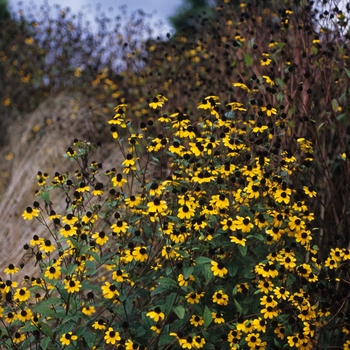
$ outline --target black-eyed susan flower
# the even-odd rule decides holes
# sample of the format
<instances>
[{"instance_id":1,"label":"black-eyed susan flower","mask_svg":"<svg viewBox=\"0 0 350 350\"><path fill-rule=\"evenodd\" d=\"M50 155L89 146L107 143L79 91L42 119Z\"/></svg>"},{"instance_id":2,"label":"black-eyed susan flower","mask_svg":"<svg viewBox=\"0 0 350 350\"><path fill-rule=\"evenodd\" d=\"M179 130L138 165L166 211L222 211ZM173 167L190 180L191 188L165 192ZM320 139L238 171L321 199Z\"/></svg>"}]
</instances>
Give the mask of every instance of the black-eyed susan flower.
<instances>
[{"instance_id":1,"label":"black-eyed susan flower","mask_svg":"<svg viewBox=\"0 0 350 350\"><path fill-rule=\"evenodd\" d=\"M275 115L277 114L277 109L271 106L273 105L270 104L265 105L267 106L262 106L261 109L262 112L265 112L268 117L272 117L270 116Z\"/></svg>"},{"instance_id":2,"label":"black-eyed susan flower","mask_svg":"<svg viewBox=\"0 0 350 350\"><path fill-rule=\"evenodd\" d=\"M47 239L42 243L40 244L39 248L40 250L45 252L46 253L50 253L56 250L56 248L51 242L49 239Z\"/></svg>"},{"instance_id":3,"label":"black-eyed susan flower","mask_svg":"<svg viewBox=\"0 0 350 350\"><path fill-rule=\"evenodd\" d=\"M92 236L93 240L94 238L96 243L97 244L101 246L102 246L107 243L107 242L109 239L105 232L101 231L102 232L94 233Z\"/></svg>"},{"instance_id":4,"label":"black-eyed susan flower","mask_svg":"<svg viewBox=\"0 0 350 350\"><path fill-rule=\"evenodd\" d=\"M228 272L228 271L222 262L217 262L212 260L211 263L211 270L214 276L217 276L223 278Z\"/></svg>"},{"instance_id":5,"label":"black-eyed susan flower","mask_svg":"<svg viewBox=\"0 0 350 350\"><path fill-rule=\"evenodd\" d=\"M286 300L289 298L290 294L290 292L284 287L275 287L273 291L277 299L281 299Z\"/></svg>"},{"instance_id":6,"label":"black-eyed susan flower","mask_svg":"<svg viewBox=\"0 0 350 350\"><path fill-rule=\"evenodd\" d=\"M25 302L26 301L30 298L31 294L29 290L25 287L22 288L18 289L17 289L13 296L14 300L21 302Z\"/></svg>"},{"instance_id":7,"label":"black-eyed susan flower","mask_svg":"<svg viewBox=\"0 0 350 350\"><path fill-rule=\"evenodd\" d=\"M255 331L265 333L266 331L267 322L266 320L261 318L260 316L252 321L253 327Z\"/></svg>"},{"instance_id":8,"label":"black-eyed susan flower","mask_svg":"<svg viewBox=\"0 0 350 350\"><path fill-rule=\"evenodd\" d=\"M295 235L296 242L301 243L299 244L305 245L309 244L312 239L311 232L310 230L305 230L303 231L298 231Z\"/></svg>"},{"instance_id":9,"label":"black-eyed susan flower","mask_svg":"<svg viewBox=\"0 0 350 350\"><path fill-rule=\"evenodd\" d=\"M179 274L178 279L178 283L180 287L186 287L188 286L190 281L195 281L195 279L193 275L191 275L187 278L185 278L183 274Z\"/></svg>"},{"instance_id":10,"label":"black-eyed susan flower","mask_svg":"<svg viewBox=\"0 0 350 350\"><path fill-rule=\"evenodd\" d=\"M161 325L157 323L157 324L151 326L150 329L151 330L157 334L160 334L161 332Z\"/></svg>"},{"instance_id":11,"label":"black-eyed susan flower","mask_svg":"<svg viewBox=\"0 0 350 350\"><path fill-rule=\"evenodd\" d=\"M24 333L16 332L13 337L13 339L12 339L15 344L18 344L24 341L26 338Z\"/></svg>"},{"instance_id":12,"label":"black-eyed susan flower","mask_svg":"<svg viewBox=\"0 0 350 350\"><path fill-rule=\"evenodd\" d=\"M101 319L100 319L96 321L92 324L92 327L97 330L105 330L106 328L106 323L107 325L106 321L105 321Z\"/></svg>"},{"instance_id":13,"label":"black-eyed susan flower","mask_svg":"<svg viewBox=\"0 0 350 350\"><path fill-rule=\"evenodd\" d=\"M45 271L44 276L51 280L57 280L59 277L61 273L61 268L58 266L48 266Z\"/></svg>"},{"instance_id":14,"label":"black-eyed susan flower","mask_svg":"<svg viewBox=\"0 0 350 350\"><path fill-rule=\"evenodd\" d=\"M234 220L235 227L236 225L236 230L240 230L244 233L248 233L254 228L254 224L251 221L250 217L248 216L244 217L238 216L237 215L236 220Z\"/></svg>"},{"instance_id":15,"label":"black-eyed susan flower","mask_svg":"<svg viewBox=\"0 0 350 350\"><path fill-rule=\"evenodd\" d=\"M30 240L29 244L33 247L37 245L41 245L44 241L44 238L41 238L36 235L35 234L31 240Z\"/></svg>"},{"instance_id":16,"label":"black-eyed susan flower","mask_svg":"<svg viewBox=\"0 0 350 350\"><path fill-rule=\"evenodd\" d=\"M112 275L112 279L117 282L121 283L128 279L128 274L123 270L118 269L117 271L113 271Z\"/></svg>"},{"instance_id":17,"label":"black-eyed susan flower","mask_svg":"<svg viewBox=\"0 0 350 350\"><path fill-rule=\"evenodd\" d=\"M62 345L66 346L70 345L72 341L74 341L78 339L78 337L71 332L68 332L61 335L60 341Z\"/></svg>"},{"instance_id":18,"label":"black-eyed susan flower","mask_svg":"<svg viewBox=\"0 0 350 350\"><path fill-rule=\"evenodd\" d=\"M87 305L82 308L82 313L83 313L88 316L89 316L93 315L96 311L96 310L95 306L91 305Z\"/></svg>"},{"instance_id":19,"label":"black-eyed susan flower","mask_svg":"<svg viewBox=\"0 0 350 350\"><path fill-rule=\"evenodd\" d=\"M24 212L23 212L22 216L24 220L31 220L35 217L38 217L39 215L40 210L36 208L31 208L33 207L28 206Z\"/></svg>"},{"instance_id":20,"label":"black-eyed susan flower","mask_svg":"<svg viewBox=\"0 0 350 350\"><path fill-rule=\"evenodd\" d=\"M77 227L66 224L65 226L60 229L60 233L63 237L67 238L75 235L77 231Z\"/></svg>"},{"instance_id":21,"label":"black-eyed susan flower","mask_svg":"<svg viewBox=\"0 0 350 350\"><path fill-rule=\"evenodd\" d=\"M106 344L110 344L115 345L117 341L119 341L121 340L121 336L120 336L119 332L117 332L111 327L110 326L106 332L105 331L104 339L106 343Z\"/></svg>"},{"instance_id":22,"label":"black-eyed susan flower","mask_svg":"<svg viewBox=\"0 0 350 350\"><path fill-rule=\"evenodd\" d=\"M119 292L116 285L114 284L108 283L110 282L105 282L105 284L101 287L102 291L103 297L107 299L111 299L119 296Z\"/></svg>"},{"instance_id":23,"label":"black-eyed susan flower","mask_svg":"<svg viewBox=\"0 0 350 350\"><path fill-rule=\"evenodd\" d=\"M260 334L258 333L249 333L245 339L247 343L250 348L251 349L255 349L260 347L261 342L262 342L260 338Z\"/></svg>"},{"instance_id":24,"label":"black-eyed susan flower","mask_svg":"<svg viewBox=\"0 0 350 350\"><path fill-rule=\"evenodd\" d=\"M248 92L252 91L243 83L241 82L235 82L237 83L233 83L234 88L235 87L238 87Z\"/></svg>"},{"instance_id":25,"label":"black-eyed susan flower","mask_svg":"<svg viewBox=\"0 0 350 350\"><path fill-rule=\"evenodd\" d=\"M259 281L257 286L259 290L263 292L265 294L267 294L273 290L273 285L272 281L271 281L267 279L263 279Z\"/></svg>"},{"instance_id":26,"label":"black-eyed susan flower","mask_svg":"<svg viewBox=\"0 0 350 350\"><path fill-rule=\"evenodd\" d=\"M190 319L190 324L194 325L196 327L201 326L204 324L204 320L203 317L196 315L192 315Z\"/></svg>"},{"instance_id":27,"label":"black-eyed susan flower","mask_svg":"<svg viewBox=\"0 0 350 350\"><path fill-rule=\"evenodd\" d=\"M17 314L13 312L7 312L9 313L5 314L5 319L6 323L10 324L16 320L17 318Z\"/></svg>"},{"instance_id":28,"label":"black-eyed susan flower","mask_svg":"<svg viewBox=\"0 0 350 350\"><path fill-rule=\"evenodd\" d=\"M74 278L66 278L64 281L65 286L64 287L68 292L69 293L75 293L79 292L82 286L79 280L78 280Z\"/></svg>"},{"instance_id":29,"label":"black-eyed susan flower","mask_svg":"<svg viewBox=\"0 0 350 350\"><path fill-rule=\"evenodd\" d=\"M165 315L162 311L160 307L157 306L155 309L147 313L146 316L147 316L154 320L156 323L162 320L164 320L165 316Z\"/></svg>"},{"instance_id":30,"label":"black-eyed susan flower","mask_svg":"<svg viewBox=\"0 0 350 350\"><path fill-rule=\"evenodd\" d=\"M157 94L153 99L152 102L149 103L149 107L155 109L156 109L163 106L164 102L168 101L168 100L165 96L161 94Z\"/></svg>"},{"instance_id":31,"label":"black-eyed susan flower","mask_svg":"<svg viewBox=\"0 0 350 350\"><path fill-rule=\"evenodd\" d=\"M310 197L311 198L316 197L317 193L316 192L313 188L314 187L309 186L311 187L303 186L304 193Z\"/></svg>"},{"instance_id":32,"label":"black-eyed susan flower","mask_svg":"<svg viewBox=\"0 0 350 350\"><path fill-rule=\"evenodd\" d=\"M134 257L135 261L143 262L147 260L148 259L148 255L147 248L144 246L140 246L142 247L135 247L132 253L133 257Z\"/></svg>"},{"instance_id":33,"label":"black-eyed susan flower","mask_svg":"<svg viewBox=\"0 0 350 350\"><path fill-rule=\"evenodd\" d=\"M239 232L234 235L229 236L232 243L239 244L237 245L245 246L246 244L246 238L244 238L241 232Z\"/></svg>"},{"instance_id":34,"label":"black-eyed susan flower","mask_svg":"<svg viewBox=\"0 0 350 350\"><path fill-rule=\"evenodd\" d=\"M346 350L350 350L350 340L347 340L343 345L343 349Z\"/></svg>"},{"instance_id":35,"label":"black-eyed susan flower","mask_svg":"<svg viewBox=\"0 0 350 350\"><path fill-rule=\"evenodd\" d=\"M119 173L111 179L113 187L122 187L124 183L127 183L127 181L123 176L123 175Z\"/></svg>"},{"instance_id":36,"label":"black-eyed susan flower","mask_svg":"<svg viewBox=\"0 0 350 350\"><path fill-rule=\"evenodd\" d=\"M229 298L227 294L226 294L221 290L219 290L214 293L212 297L213 302L219 305L224 305L226 306L228 304Z\"/></svg>"},{"instance_id":37,"label":"black-eyed susan flower","mask_svg":"<svg viewBox=\"0 0 350 350\"><path fill-rule=\"evenodd\" d=\"M142 200L141 196L136 196L132 195L128 198L125 198L124 201L125 205L130 208L134 208L138 206L141 202Z\"/></svg>"},{"instance_id":38,"label":"black-eyed susan flower","mask_svg":"<svg viewBox=\"0 0 350 350\"><path fill-rule=\"evenodd\" d=\"M14 266L13 264L9 264L7 268L4 269L4 272L7 274L12 275L18 272L19 270L19 268Z\"/></svg>"},{"instance_id":39,"label":"black-eyed susan flower","mask_svg":"<svg viewBox=\"0 0 350 350\"><path fill-rule=\"evenodd\" d=\"M152 212L157 213L161 215L166 215L167 209L168 209L166 201L158 198L157 198L147 204L148 209L147 211L148 213Z\"/></svg>"},{"instance_id":40,"label":"black-eyed susan flower","mask_svg":"<svg viewBox=\"0 0 350 350\"><path fill-rule=\"evenodd\" d=\"M31 319L33 315L31 310L29 309L25 309L18 312L17 317L21 322L25 322L30 320Z\"/></svg>"},{"instance_id":41,"label":"black-eyed susan flower","mask_svg":"<svg viewBox=\"0 0 350 350\"><path fill-rule=\"evenodd\" d=\"M225 322L225 321L222 313L220 312L216 312L216 311L211 313L213 321L215 322L213 323L220 324Z\"/></svg>"},{"instance_id":42,"label":"black-eyed susan flower","mask_svg":"<svg viewBox=\"0 0 350 350\"><path fill-rule=\"evenodd\" d=\"M189 292L185 297L187 302L191 304L195 304L199 303L201 297L203 297L205 293L203 292Z\"/></svg>"}]
</instances>

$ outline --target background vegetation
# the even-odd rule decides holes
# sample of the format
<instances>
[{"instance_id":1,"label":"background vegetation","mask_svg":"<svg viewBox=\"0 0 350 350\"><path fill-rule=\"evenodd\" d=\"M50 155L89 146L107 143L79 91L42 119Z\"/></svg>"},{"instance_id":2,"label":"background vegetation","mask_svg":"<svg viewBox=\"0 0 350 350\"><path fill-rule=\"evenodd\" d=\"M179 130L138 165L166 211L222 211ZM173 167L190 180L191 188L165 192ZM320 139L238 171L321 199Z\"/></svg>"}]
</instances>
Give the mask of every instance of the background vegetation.
<instances>
[{"instance_id":1,"label":"background vegetation","mask_svg":"<svg viewBox=\"0 0 350 350\"><path fill-rule=\"evenodd\" d=\"M131 15L125 25L120 24L124 14L113 19L97 17L97 34L87 31L82 17L56 7L57 16L51 17L48 7L44 6L38 18L31 14L1 15L0 44L0 77L2 152L6 166L2 179L4 208L17 198L12 183L27 163L17 160L24 155L12 139L18 132L18 125L28 125L26 140L46 146L43 137L50 138L51 125L59 125L63 132L76 130L78 139L96 142L103 140L102 159L110 154L116 132L119 147L115 154L121 161L109 158L105 169L117 168L116 173L125 170L122 164L128 153L141 161L126 180L131 182L123 187L123 200L110 206L110 216L132 195L140 195L139 212L124 211L127 224L141 220L140 229L147 227L147 219L142 219L149 204L159 198L173 204L170 209L176 213L182 205L178 191L193 195L196 190L192 179L198 168L207 166L209 173L222 166L236 169L223 180L214 173L216 185L209 188L200 206L207 205L210 197L232 191L227 182L231 174L238 185L229 196L232 207L239 200L233 195L239 188L246 192L250 184L260 188L245 195L249 200L233 212L214 214L212 225L214 241L206 245L201 253L192 253L198 265L206 265L207 276L191 265L190 253L199 241L170 242L160 235L156 223L145 236L128 238L149 249L157 244L179 244L181 259L175 254L159 273L143 274L157 262L158 254L152 254L140 267L135 259L127 268L130 272L137 264L148 283L132 278L140 289L159 288L149 282L161 277L169 278L161 291L145 296L130 332L137 330L142 316L146 340L129 338L132 343L144 346L168 348L177 342L183 348L201 347L202 336L209 348L220 345L224 347L263 348L348 348L348 283L347 260L349 244L349 134L348 103L350 71L348 67L349 55L348 12L342 12L335 2L296 2L281 1L238 3L225 0L196 13L172 35L151 39L146 16L141 12ZM276 244L270 247L267 229L256 224L254 234L262 233L266 251L257 251L257 241L249 237L246 249L236 242L235 248L221 237L226 213L238 221L237 215L253 220L260 212L270 225L271 210L279 211L283 218L281 227L286 230L300 210L292 206L301 202L305 230L312 232L312 242L304 244L291 233L285 238L273 238ZM72 317L72 323L63 317L55 321L56 333L49 336L59 345L59 338L82 321L77 311L83 308L86 296L75 298L74 308L63 291L67 275L82 279L87 270L78 270L79 253L66 250L72 262L48 258L37 265L43 272L58 261L66 268L61 278L55 277L61 285L64 302L56 300L60 308ZM243 285L251 292L233 300L226 309L204 309L207 301L196 308L184 303L186 295L195 289L176 289L180 270L187 280L193 272L198 291L215 292L215 283L228 293L230 302ZM16 321L15 328L3 326L4 346L12 348L37 341L37 348L49 348L42 339L46 331L39 328L39 336L27 323L27 319ZM35 124L31 122L41 102L60 94L72 96L76 106L59 119L41 112ZM279 314L269 318L260 309L259 300L281 286L300 299L269 305ZM166 318L150 344L146 343L147 307L163 306ZM93 150L83 142L74 145L81 151L76 154L68 152L68 157L79 161L84 180L76 182L97 186L95 172L87 167L85 156ZM72 208L65 200L74 201L65 184L54 203L64 200L56 213L71 212L80 220L85 216L85 207ZM257 266L272 261L273 254L277 254L279 277L261 274L246 263L249 256ZM199 144L199 156L190 146L190 134L179 136L173 114L180 111L188 116L178 121L183 128L191 127ZM9 288L3 292L5 311L26 309L26 300L18 304L13 296L17 290ZM102 247L99 253L88 251L98 266L114 264L117 272L126 261L110 261L110 257ZM215 140L225 139L225 133L232 134L235 141L243 145L237 155L229 155L228 150ZM228 267L234 250L240 257L221 280L210 267L212 261ZM197 333L189 328L190 320L181 315L197 311L204 320L204 327ZM46 195L56 187L44 187L40 207L33 206L43 214L52 207ZM215 318L211 313L220 310L231 317L220 326L208 327ZM36 174L43 169L39 168L29 174L26 170L24 182L31 194ZM116 332L119 326L102 312L109 309L103 296L99 308L105 320ZM254 167L256 157L264 172L241 176L244 167ZM42 328L52 316L43 312L45 304L33 309L41 318ZM155 197L149 192L152 178L165 186ZM149 158L149 149L168 137L169 143ZM209 144L219 152L217 163L207 163L212 154L207 151ZM177 171L181 181L179 187L165 183L169 175L175 176ZM260 317L269 321L267 332L261 325L248 329ZM182 142L190 157L170 147L175 142ZM21 197L22 208L11 210L22 213L33 199ZM87 101L88 111L77 118L81 100ZM306 263L317 278L296 269ZM59 245L59 224L45 233L51 232ZM96 278L102 273L92 264L87 271ZM76 250L87 243L68 239ZM143 139L131 144L128 138L142 133ZM173 223L180 229L189 218L181 218ZM107 172L108 186L116 187L112 174ZM281 191L285 194L279 202L271 192ZM286 337L274 336L282 326L286 331ZM97 336L83 341L99 346ZM33 149L31 158L23 158L32 163L39 152ZM44 299L49 302L53 296L47 288ZM280 263L286 256L297 265ZM303 321L314 329L305 334ZM237 330L246 334L238 338L232 334ZM198 208L191 220L200 220ZM259 280L272 285L259 288ZM299 316L307 303L307 316ZM238 267L246 272L241 276L235 271ZM84 292L94 288L90 285L83 285ZM269 195L263 195L265 186L269 186ZM249 323L239 328L242 318ZM169 335L182 328L183 334ZM11 227L6 229L6 235L12 236ZM57 169L47 169L52 177ZM15 267L21 263L13 255ZM168 328L175 320L177 329ZM237 221L230 230L237 231ZM184 258L181 268L175 266ZM317 309L315 317L308 314ZM63 174L70 166L58 171ZM181 12L176 19L183 21ZM107 251L116 252L112 245ZM18 332L20 341L14 341Z\"/></svg>"}]
</instances>

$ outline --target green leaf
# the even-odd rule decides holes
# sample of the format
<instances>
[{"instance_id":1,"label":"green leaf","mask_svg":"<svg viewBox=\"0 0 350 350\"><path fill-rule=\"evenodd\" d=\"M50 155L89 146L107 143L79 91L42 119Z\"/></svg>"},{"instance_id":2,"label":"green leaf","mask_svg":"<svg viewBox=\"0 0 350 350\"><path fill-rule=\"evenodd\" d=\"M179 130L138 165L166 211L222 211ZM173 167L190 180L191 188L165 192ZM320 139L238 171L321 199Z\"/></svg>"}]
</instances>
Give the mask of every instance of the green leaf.
<instances>
[{"instance_id":1,"label":"green leaf","mask_svg":"<svg viewBox=\"0 0 350 350\"><path fill-rule=\"evenodd\" d=\"M323 126L325 124L323 121L322 124L321 122L317 128L317 132L320 131L320 130Z\"/></svg>"},{"instance_id":2,"label":"green leaf","mask_svg":"<svg viewBox=\"0 0 350 350\"><path fill-rule=\"evenodd\" d=\"M210 309L206 306L205 306L203 314L204 326L206 327L210 326L209 325L212 321L212 317Z\"/></svg>"},{"instance_id":3,"label":"green leaf","mask_svg":"<svg viewBox=\"0 0 350 350\"><path fill-rule=\"evenodd\" d=\"M52 338L52 331L51 327L50 327L45 323L40 323L40 326L41 332L45 334L49 339Z\"/></svg>"},{"instance_id":4,"label":"green leaf","mask_svg":"<svg viewBox=\"0 0 350 350\"><path fill-rule=\"evenodd\" d=\"M276 81L276 85L281 86L279 87L284 87L284 84L282 80L283 79L277 78L274 80Z\"/></svg>"},{"instance_id":5,"label":"green leaf","mask_svg":"<svg viewBox=\"0 0 350 350\"><path fill-rule=\"evenodd\" d=\"M347 114L345 113L343 113L339 115L335 118L339 121L342 120L343 119L345 119L343 118L347 116Z\"/></svg>"},{"instance_id":6,"label":"green leaf","mask_svg":"<svg viewBox=\"0 0 350 350\"><path fill-rule=\"evenodd\" d=\"M211 263L212 259L206 257L200 256L196 259L196 265L206 264Z\"/></svg>"},{"instance_id":7,"label":"green leaf","mask_svg":"<svg viewBox=\"0 0 350 350\"><path fill-rule=\"evenodd\" d=\"M234 263L229 263L227 266L227 268L229 272L230 277L234 277L236 274L238 270L239 266L237 263L233 262Z\"/></svg>"},{"instance_id":8,"label":"green leaf","mask_svg":"<svg viewBox=\"0 0 350 350\"><path fill-rule=\"evenodd\" d=\"M249 53L246 53L245 58L244 56L245 64L248 66L252 66L253 62Z\"/></svg>"},{"instance_id":9,"label":"green leaf","mask_svg":"<svg viewBox=\"0 0 350 350\"><path fill-rule=\"evenodd\" d=\"M327 350L330 344L330 339L331 337L329 332L325 331L323 334L323 338L321 344L322 344L322 348L326 350Z\"/></svg>"},{"instance_id":10,"label":"green leaf","mask_svg":"<svg viewBox=\"0 0 350 350\"><path fill-rule=\"evenodd\" d=\"M183 319L185 315L185 308L181 305L176 306L173 310L174 312L178 317L179 319Z\"/></svg>"},{"instance_id":11,"label":"green leaf","mask_svg":"<svg viewBox=\"0 0 350 350\"><path fill-rule=\"evenodd\" d=\"M173 279L165 277L160 279L159 280L159 285L166 287L177 287L177 284Z\"/></svg>"},{"instance_id":12,"label":"green leaf","mask_svg":"<svg viewBox=\"0 0 350 350\"><path fill-rule=\"evenodd\" d=\"M176 340L177 339L172 336L168 336L170 335L166 334L163 332L159 339L159 340L158 344L159 348L164 348Z\"/></svg>"},{"instance_id":13,"label":"green leaf","mask_svg":"<svg viewBox=\"0 0 350 350\"><path fill-rule=\"evenodd\" d=\"M243 257L245 257L247 253L247 246L237 245L238 249Z\"/></svg>"},{"instance_id":14,"label":"green leaf","mask_svg":"<svg viewBox=\"0 0 350 350\"><path fill-rule=\"evenodd\" d=\"M238 311L241 316L242 313L242 307L235 298L234 300L235 306L236 306Z\"/></svg>"},{"instance_id":15,"label":"green leaf","mask_svg":"<svg viewBox=\"0 0 350 350\"><path fill-rule=\"evenodd\" d=\"M337 100L336 99L332 99L332 108L334 112L338 112L339 104Z\"/></svg>"},{"instance_id":16,"label":"green leaf","mask_svg":"<svg viewBox=\"0 0 350 350\"><path fill-rule=\"evenodd\" d=\"M207 264L202 267L202 272L205 278L206 283L208 283L212 277L212 274L211 267Z\"/></svg>"},{"instance_id":17,"label":"green leaf","mask_svg":"<svg viewBox=\"0 0 350 350\"><path fill-rule=\"evenodd\" d=\"M184 267L183 270L183 275L185 279L188 279L191 274L193 273L194 269L194 267L192 266L188 266L190 267Z\"/></svg>"},{"instance_id":18,"label":"green leaf","mask_svg":"<svg viewBox=\"0 0 350 350\"><path fill-rule=\"evenodd\" d=\"M61 298L56 297L52 297L48 299L40 302L39 304L33 306L33 310L40 314L42 314L45 316L51 316L55 315L55 313L50 307L55 304L61 302Z\"/></svg>"},{"instance_id":19,"label":"green leaf","mask_svg":"<svg viewBox=\"0 0 350 350\"><path fill-rule=\"evenodd\" d=\"M40 346L42 350L46 350L51 341L50 337L44 337L40 342Z\"/></svg>"},{"instance_id":20,"label":"green leaf","mask_svg":"<svg viewBox=\"0 0 350 350\"><path fill-rule=\"evenodd\" d=\"M49 192L47 191L42 191L40 194L41 199L47 204L49 205L50 203Z\"/></svg>"},{"instance_id":21,"label":"green leaf","mask_svg":"<svg viewBox=\"0 0 350 350\"><path fill-rule=\"evenodd\" d=\"M348 70L348 69L344 67L346 73L348 77L349 79L350 77L350 70Z\"/></svg>"}]
</instances>

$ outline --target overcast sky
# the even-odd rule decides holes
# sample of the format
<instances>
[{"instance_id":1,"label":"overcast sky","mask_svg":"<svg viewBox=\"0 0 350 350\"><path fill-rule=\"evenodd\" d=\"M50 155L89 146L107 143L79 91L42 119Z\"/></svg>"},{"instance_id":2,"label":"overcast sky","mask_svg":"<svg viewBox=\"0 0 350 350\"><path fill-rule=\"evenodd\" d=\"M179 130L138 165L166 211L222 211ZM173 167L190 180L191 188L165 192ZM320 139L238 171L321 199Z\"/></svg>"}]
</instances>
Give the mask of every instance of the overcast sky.
<instances>
[{"instance_id":1,"label":"overcast sky","mask_svg":"<svg viewBox=\"0 0 350 350\"><path fill-rule=\"evenodd\" d=\"M142 9L147 13L153 13L152 22L156 22L162 20L167 26L165 31L170 31L170 27L168 23L167 18L175 12L176 8L180 6L183 2L183 0L46 0L50 5L59 4L62 8L70 7L73 13L75 13L84 8L89 8L92 10L91 19L92 20L95 9L98 4L101 4L102 11L115 17L119 12L119 7L125 4L127 5L128 14L138 9ZM45 0L21 0L25 8L33 8L33 3L38 9ZM14 9L18 8L18 4L19 0L8 0L10 6ZM109 12L111 8L113 8L113 13Z\"/></svg>"}]
</instances>

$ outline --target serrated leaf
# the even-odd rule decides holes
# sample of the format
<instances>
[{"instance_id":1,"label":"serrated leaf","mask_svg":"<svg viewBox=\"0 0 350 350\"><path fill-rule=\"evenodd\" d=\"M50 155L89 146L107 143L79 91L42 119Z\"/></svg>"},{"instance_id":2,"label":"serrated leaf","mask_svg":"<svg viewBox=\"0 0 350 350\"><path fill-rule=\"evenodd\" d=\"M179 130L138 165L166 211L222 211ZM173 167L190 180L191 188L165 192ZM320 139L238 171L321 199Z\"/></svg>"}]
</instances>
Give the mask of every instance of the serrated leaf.
<instances>
[{"instance_id":1,"label":"serrated leaf","mask_svg":"<svg viewBox=\"0 0 350 350\"><path fill-rule=\"evenodd\" d=\"M207 327L209 326L212 321L212 317L210 309L206 306L205 306L203 314L204 326Z\"/></svg>"},{"instance_id":2,"label":"serrated leaf","mask_svg":"<svg viewBox=\"0 0 350 350\"><path fill-rule=\"evenodd\" d=\"M181 305L179 305L173 309L174 313L178 316L179 319L183 319L185 315L185 308Z\"/></svg>"}]
</instances>

